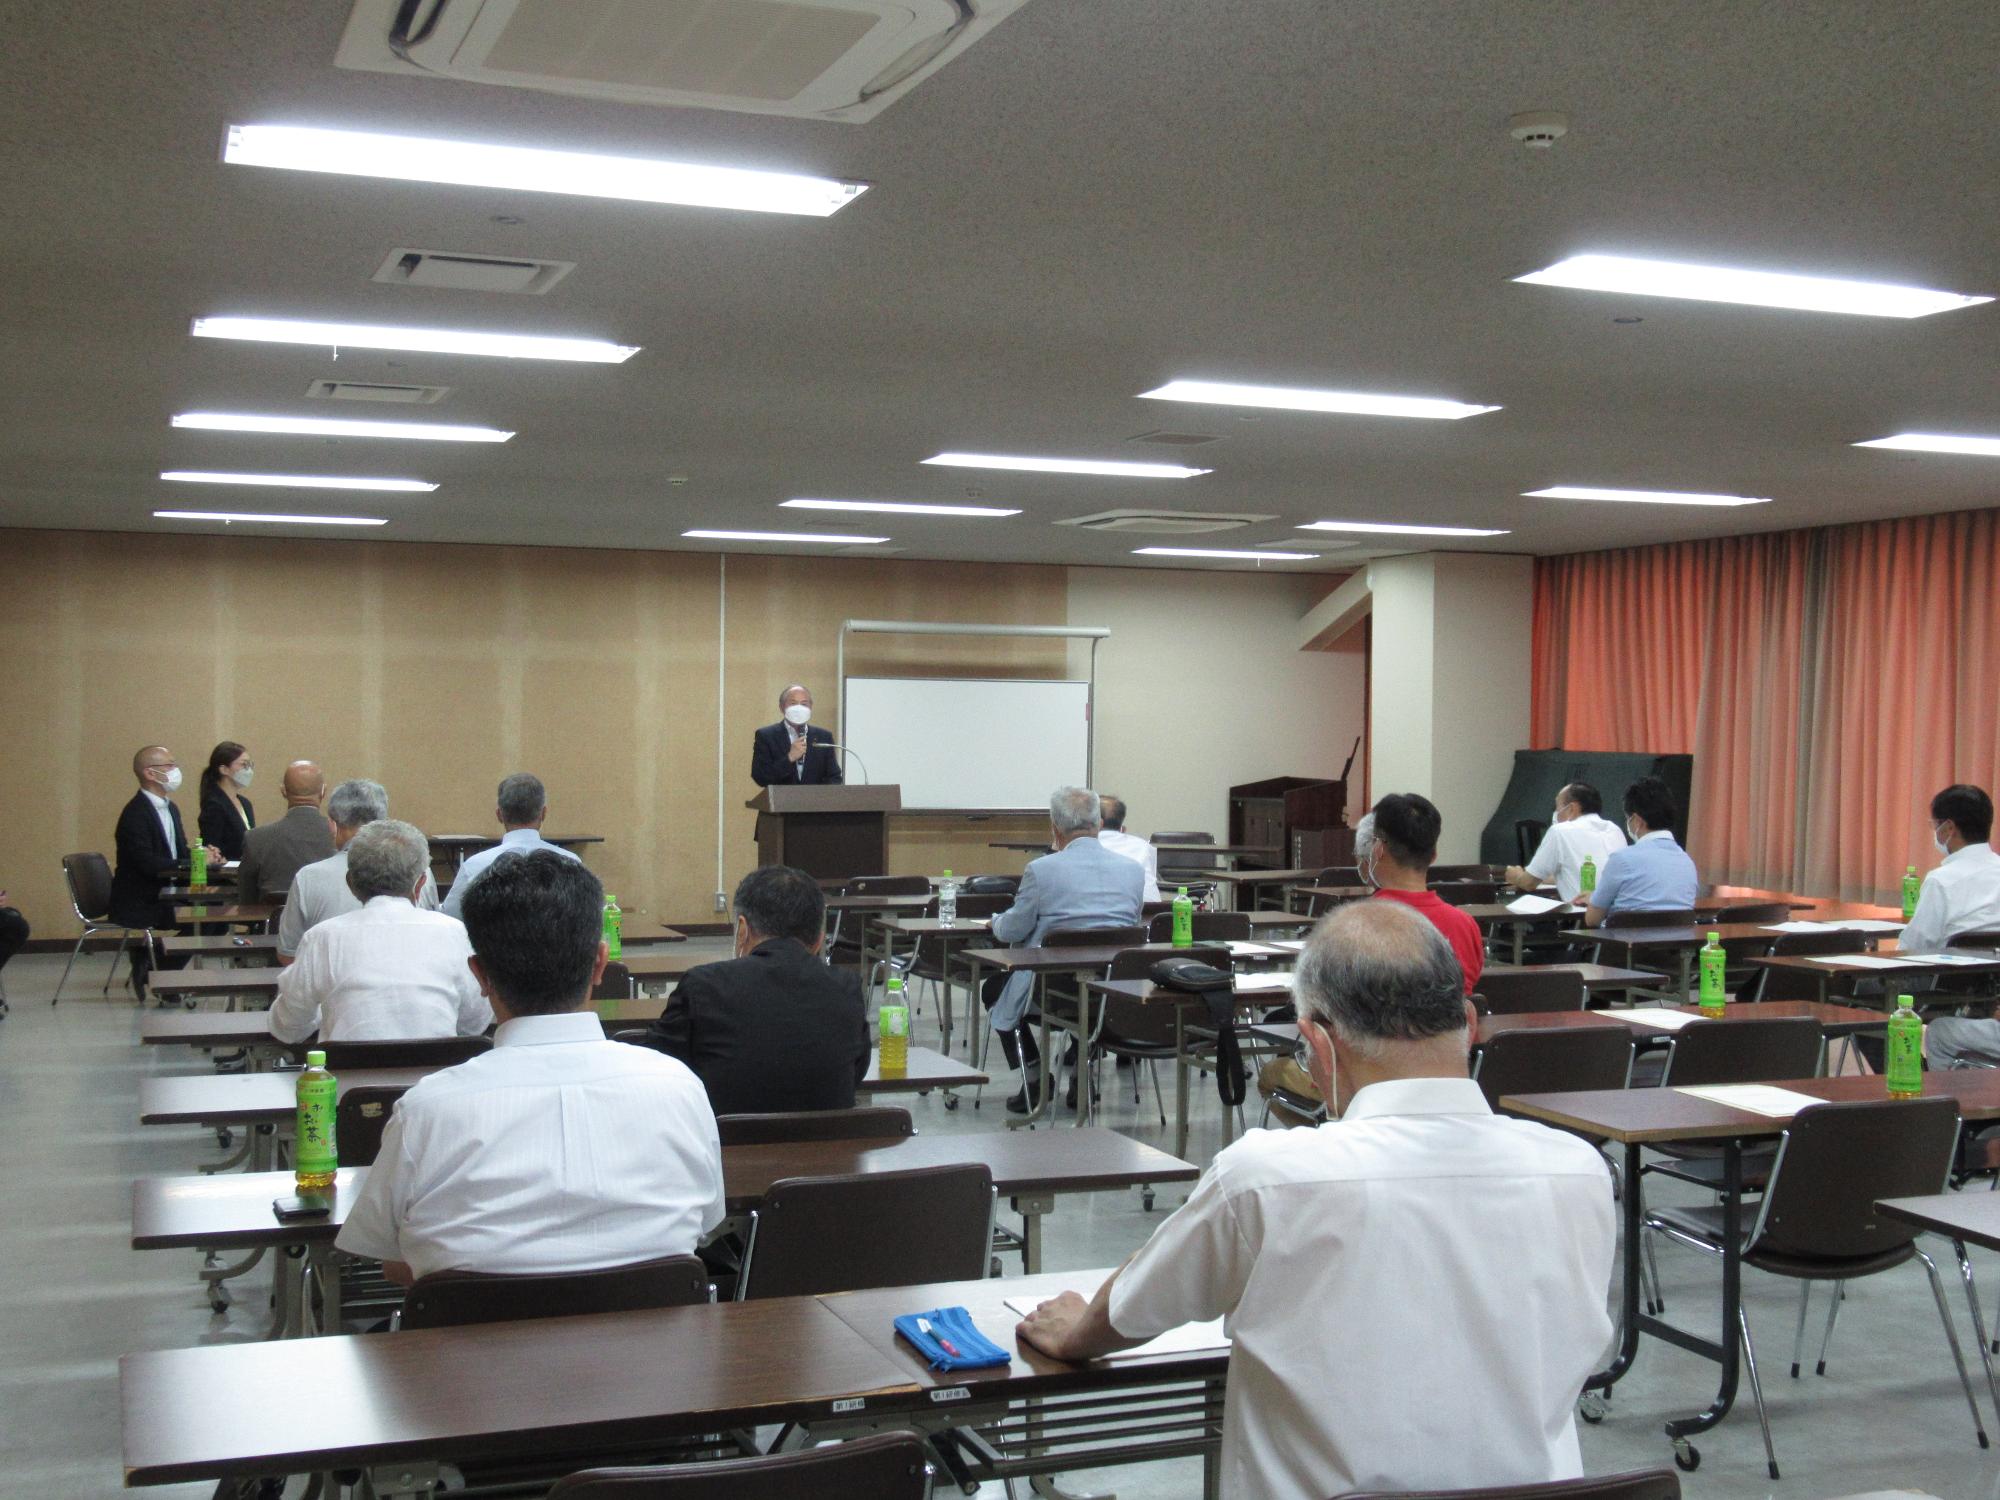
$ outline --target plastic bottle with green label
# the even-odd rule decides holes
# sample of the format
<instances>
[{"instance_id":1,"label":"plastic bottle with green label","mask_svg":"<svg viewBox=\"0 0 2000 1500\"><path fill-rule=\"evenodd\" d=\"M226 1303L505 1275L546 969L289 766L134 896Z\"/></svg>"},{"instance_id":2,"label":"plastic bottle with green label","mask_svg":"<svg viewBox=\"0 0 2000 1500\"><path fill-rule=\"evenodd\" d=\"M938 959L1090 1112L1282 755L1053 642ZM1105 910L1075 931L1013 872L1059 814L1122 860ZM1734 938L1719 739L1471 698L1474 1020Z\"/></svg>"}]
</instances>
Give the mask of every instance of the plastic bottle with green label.
<instances>
[{"instance_id":1,"label":"plastic bottle with green label","mask_svg":"<svg viewBox=\"0 0 2000 1500\"><path fill-rule=\"evenodd\" d=\"M893 974L888 978L886 996L878 1011L879 1074L884 1077L906 1074L909 1016L904 994L904 982L901 975Z\"/></svg>"},{"instance_id":2,"label":"plastic bottle with green label","mask_svg":"<svg viewBox=\"0 0 2000 1500\"><path fill-rule=\"evenodd\" d=\"M1579 880L1580 895L1587 896L1594 892L1597 883L1598 871L1594 856L1587 854L1583 858Z\"/></svg>"},{"instance_id":3,"label":"plastic bottle with green label","mask_svg":"<svg viewBox=\"0 0 2000 1500\"><path fill-rule=\"evenodd\" d=\"M1901 995L1887 1025L1885 1070L1887 1093L1892 1098L1918 1098L1923 1092L1922 1042L1924 1029L1922 1021L1915 1011L1912 995Z\"/></svg>"},{"instance_id":4,"label":"plastic bottle with green label","mask_svg":"<svg viewBox=\"0 0 2000 1500\"><path fill-rule=\"evenodd\" d=\"M1182 885L1177 891L1172 903L1171 945L1175 947L1191 947L1193 943L1192 923L1193 905L1186 887Z\"/></svg>"},{"instance_id":5,"label":"plastic bottle with green label","mask_svg":"<svg viewBox=\"0 0 2000 1500\"><path fill-rule=\"evenodd\" d=\"M189 853L190 871L190 884L195 887L206 886L208 878L207 855L206 846L197 839L190 847Z\"/></svg>"},{"instance_id":6,"label":"plastic bottle with green label","mask_svg":"<svg viewBox=\"0 0 2000 1500\"><path fill-rule=\"evenodd\" d=\"M296 1190L301 1193L322 1192L334 1185L338 1163L335 1130L337 1079L325 1068L325 1052L314 1050L307 1053L305 1069L300 1073L296 1089L296 1120L294 1154Z\"/></svg>"},{"instance_id":7,"label":"plastic bottle with green label","mask_svg":"<svg viewBox=\"0 0 2000 1500\"><path fill-rule=\"evenodd\" d=\"M607 961L616 961L622 957L622 909L618 906L615 895L606 892L603 912L603 939L607 954Z\"/></svg>"},{"instance_id":8,"label":"plastic bottle with green label","mask_svg":"<svg viewBox=\"0 0 2000 1500\"><path fill-rule=\"evenodd\" d=\"M1724 1014L1727 998L1725 983L1727 955L1721 945L1718 933L1710 932L1706 942L1699 955L1699 981L1698 1002L1701 1013L1706 1016L1718 1017Z\"/></svg>"},{"instance_id":9,"label":"plastic bottle with green label","mask_svg":"<svg viewBox=\"0 0 2000 1500\"><path fill-rule=\"evenodd\" d=\"M1907 869L1902 881L1901 891L1902 899L1902 917L1906 923L1912 919L1921 891L1922 879L1918 876L1915 865L1910 865Z\"/></svg>"}]
</instances>

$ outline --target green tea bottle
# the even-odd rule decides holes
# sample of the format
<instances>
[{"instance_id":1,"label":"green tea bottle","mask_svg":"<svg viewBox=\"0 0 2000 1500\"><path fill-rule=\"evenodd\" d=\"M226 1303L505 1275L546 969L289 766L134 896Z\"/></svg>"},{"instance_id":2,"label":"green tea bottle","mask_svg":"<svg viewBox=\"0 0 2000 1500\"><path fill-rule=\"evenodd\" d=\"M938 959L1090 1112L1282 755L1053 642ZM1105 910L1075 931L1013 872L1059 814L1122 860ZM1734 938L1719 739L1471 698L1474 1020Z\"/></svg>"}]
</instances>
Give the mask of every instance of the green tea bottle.
<instances>
[{"instance_id":1,"label":"green tea bottle","mask_svg":"<svg viewBox=\"0 0 2000 1500\"><path fill-rule=\"evenodd\" d=\"M1890 1098L1913 1098L1921 1096L1923 1090L1922 1041L1924 1024L1913 1008L1913 996L1900 995L1897 1006L1887 1023L1886 1064L1885 1068L1887 1092Z\"/></svg>"},{"instance_id":2,"label":"green tea bottle","mask_svg":"<svg viewBox=\"0 0 2000 1500\"><path fill-rule=\"evenodd\" d=\"M1704 1016L1719 1017L1724 1014L1727 998L1725 983L1727 955L1721 945L1718 933L1710 932L1707 941L1699 954L1699 983L1698 1000L1700 1011Z\"/></svg>"},{"instance_id":3,"label":"green tea bottle","mask_svg":"<svg viewBox=\"0 0 2000 1500\"><path fill-rule=\"evenodd\" d=\"M307 1067L300 1073L296 1089L297 1107L294 1152L296 1190L301 1193L321 1192L333 1186L338 1165L335 1131L337 1080L325 1067L325 1052L315 1050L307 1052Z\"/></svg>"},{"instance_id":4,"label":"green tea bottle","mask_svg":"<svg viewBox=\"0 0 2000 1500\"><path fill-rule=\"evenodd\" d=\"M1910 865L1907 869L1902 881L1902 917L1906 923L1912 919L1920 894L1922 882L1916 871L1915 865Z\"/></svg>"},{"instance_id":5,"label":"green tea bottle","mask_svg":"<svg viewBox=\"0 0 2000 1500\"><path fill-rule=\"evenodd\" d=\"M1178 887L1177 893L1172 903L1171 944L1178 948L1191 947L1193 943L1192 923L1193 905L1186 887Z\"/></svg>"},{"instance_id":6,"label":"green tea bottle","mask_svg":"<svg viewBox=\"0 0 2000 1500\"><path fill-rule=\"evenodd\" d=\"M603 914L603 939L607 952L607 961L619 960L622 956L622 909L618 906L615 896L606 892Z\"/></svg>"}]
</instances>

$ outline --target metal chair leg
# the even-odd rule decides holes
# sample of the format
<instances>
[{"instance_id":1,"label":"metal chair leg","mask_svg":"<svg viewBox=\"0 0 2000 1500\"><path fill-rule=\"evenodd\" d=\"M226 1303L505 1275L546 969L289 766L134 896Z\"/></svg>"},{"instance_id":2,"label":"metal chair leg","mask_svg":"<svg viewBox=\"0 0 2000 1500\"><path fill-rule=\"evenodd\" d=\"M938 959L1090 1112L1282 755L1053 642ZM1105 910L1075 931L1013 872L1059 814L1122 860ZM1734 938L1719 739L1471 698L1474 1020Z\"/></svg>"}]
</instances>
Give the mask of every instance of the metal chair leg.
<instances>
[{"instance_id":1,"label":"metal chair leg","mask_svg":"<svg viewBox=\"0 0 2000 1500\"><path fill-rule=\"evenodd\" d=\"M84 934L79 937L66 965L51 1002L52 1007L59 1002L63 988L84 943L90 935L90 930L87 926ZM114 953L113 968L116 964L116 957Z\"/></svg>"},{"instance_id":2,"label":"metal chair leg","mask_svg":"<svg viewBox=\"0 0 2000 1500\"><path fill-rule=\"evenodd\" d=\"M1921 1248L1916 1248L1915 1253L1926 1269L1940 1318L1974 1423L1979 1446L1983 1449L1990 1447L1990 1442L1983 1423L1944 1294L1942 1282L1932 1257Z\"/></svg>"},{"instance_id":3,"label":"metal chair leg","mask_svg":"<svg viewBox=\"0 0 2000 1500\"><path fill-rule=\"evenodd\" d=\"M1767 1457L1767 1465L1770 1478L1777 1481L1781 1476L1776 1458L1747 1315L1747 1309L1739 1302L1739 1326L1745 1354L1745 1365L1754 1398Z\"/></svg>"},{"instance_id":4,"label":"metal chair leg","mask_svg":"<svg viewBox=\"0 0 2000 1500\"><path fill-rule=\"evenodd\" d=\"M1954 1241L1954 1249L1969 1308L1974 1335L1997 1416L2000 1416L2000 1383L1996 1383L1995 1374L1973 1276L1973 1270L1963 1241Z\"/></svg>"},{"instance_id":5,"label":"metal chair leg","mask_svg":"<svg viewBox=\"0 0 2000 1500\"><path fill-rule=\"evenodd\" d=\"M1825 1376L1828 1350L1840 1307L1844 1299L1844 1281L1835 1281L1833 1292L1816 1367L1816 1376Z\"/></svg>"},{"instance_id":6,"label":"metal chair leg","mask_svg":"<svg viewBox=\"0 0 2000 1500\"><path fill-rule=\"evenodd\" d=\"M1799 1378L1802 1361L1804 1339L1812 1282L1805 1280L1801 1280L1801 1295L1795 1332L1795 1340L1790 1372L1792 1379Z\"/></svg>"},{"instance_id":7,"label":"metal chair leg","mask_svg":"<svg viewBox=\"0 0 2000 1500\"><path fill-rule=\"evenodd\" d=\"M1156 1097L1156 1105L1159 1112L1160 1122L1163 1130L1167 1122L1159 1076L1157 1060L1149 1060L1148 1066Z\"/></svg>"},{"instance_id":8,"label":"metal chair leg","mask_svg":"<svg viewBox=\"0 0 2000 1500\"><path fill-rule=\"evenodd\" d=\"M1642 1273L1642 1294L1646 1294L1647 1311L1655 1316L1665 1311L1663 1287L1658 1269L1655 1245L1652 1236L1642 1236L1641 1245L1643 1258ZM1650 1281L1650 1293L1646 1292Z\"/></svg>"}]
</instances>

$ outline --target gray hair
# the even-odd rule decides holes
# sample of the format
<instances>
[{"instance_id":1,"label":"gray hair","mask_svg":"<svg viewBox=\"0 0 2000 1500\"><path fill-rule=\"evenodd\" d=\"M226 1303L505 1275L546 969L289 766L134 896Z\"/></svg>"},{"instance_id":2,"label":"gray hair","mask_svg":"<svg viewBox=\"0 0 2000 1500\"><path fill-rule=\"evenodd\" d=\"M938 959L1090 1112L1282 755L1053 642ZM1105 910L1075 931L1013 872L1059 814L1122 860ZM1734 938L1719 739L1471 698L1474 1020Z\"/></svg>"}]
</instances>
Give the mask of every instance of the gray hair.
<instances>
[{"instance_id":1,"label":"gray hair","mask_svg":"<svg viewBox=\"0 0 2000 1500\"><path fill-rule=\"evenodd\" d=\"M1088 788L1065 786L1057 789L1051 796L1050 805L1052 825L1058 834L1067 835L1096 831L1101 825L1102 817L1099 795Z\"/></svg>"},{"instance_id":2,"label":"gray hair","mask_svg":"<svg viewBox=\"0 0 2000 1500\"><path fill-rule=\"evenodd\" d=\"M1374 815L1371 811L1361 816L1354 827L1354 855L1357 868L1365 868L1369 850L1375 842L1374 823Z\"/></svg>"},{"instance_id":3,"label":"gray hair","mask_svg":"<svg viewBox=\"0 0 2000 1500\"><path fill-rule=\"evenodd\" d=\"M386 817L366 824L347 845L347 880L355 895L364 901L376 896L410 896L428 866L429 848L425 835L411 824Z\"/></svg>"},{"instance_id":4,"label":"gray hair","mask_svg":"<svg viewBox=\"0 0 2000 1500\"><path fill-rule=\"evenodd\" d=\"M502 821L509 825L530 825L543 816L546 808L546 790L539 778L529 773L514 773L500 781L497 793L497 809Z\"/></svg>"},{"instance_id":5,"label":"gray hair","mask_svg":"<svg viewBox=\"0 0 2000 1500\"><path fill-rule=\"evenodd\" d=\"M810 689L803 684L795 683L784 688L777 699L781 712L786 706L785 699L793 692L803 692L810 699L812 695Z\"/></svg>"},{"instance_id":6,"label":"gray hair","mask_svg":"<svg viewBox=\"0 0 2000 1500\"><path fill-rule=\"evenodd\" d=\"M348 779L337 785L329 797L326 809L328 818L342 829L352 831L387 817L389 809L388 794L380 783L365 779Z\"/></svg>"},{"instance_id":7,"label":"gray hair","mask_svg":"<svg viewBox=\"0 0 2000 1500\"><path fill-rule=\"evenodd\" d=\"M1319 924L1301 955L1294 982L1294 998L1301 1014L1328 1026L1351 1050L1367 1058L1377 1055L1385 1043L1422 1041L1456 1032L1467 1044L1463 972L1448 943L1430 921L1408 907L1389 900L1366 900L1343 906Z\"/></svg>"}]
</instances>

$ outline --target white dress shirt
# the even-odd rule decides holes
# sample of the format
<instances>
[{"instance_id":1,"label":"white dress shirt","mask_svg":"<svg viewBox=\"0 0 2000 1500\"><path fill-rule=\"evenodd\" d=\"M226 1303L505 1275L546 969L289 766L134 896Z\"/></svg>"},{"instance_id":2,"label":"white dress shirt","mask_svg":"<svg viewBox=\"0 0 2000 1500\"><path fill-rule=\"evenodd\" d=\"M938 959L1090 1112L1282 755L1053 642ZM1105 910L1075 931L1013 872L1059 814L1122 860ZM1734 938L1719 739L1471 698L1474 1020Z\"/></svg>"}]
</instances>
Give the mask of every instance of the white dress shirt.
<instances>
[{"instance_id":1,"label":"white dress shirt","mask_svg":"<svg viewBox=\"0 0 2000 1500\"><path fill-rule=\"evenodd\" d=\"M1158 882L1158 849L1148 841L1120 830L1102 829L1098 836L1100 843L1117 854L1139 863L1145 872L1144 902L1157 902L1163 899Z\"/></svg>"},{"instance_id":2,"label":"white dress shirt","mask_svg":"<svg viewBox=\"0 0 2000 1500\"><path fill-rule=\"evenodd\" d=\"M182 852L175 838L174 825L168 800L145 788L141 788L142 793L152 805L161 825L170 857L178 857Z\"/></svg>"},{"instance_id":3,"label":"white dress shirt","mask_svg":"<svg viewBox=\"0 0 2000 1500\"><path fill-rule=\"evenodd\" d=\"M1898 942L1899 950L1912 953L1934 952L1945 947L1953 937L1966 932L2000 927L2000 857L1989 843L1967 844L1944 858L1925 878L1911 921L1904 927Z\"/></svg>"},{"instance_id":4,"label":"white dress shirt","mask_svg":"<svg viewBox=\"0 0 2000 1500\"><path fill-rule=\"evenodd\" d=\"M1495 1115L1471 1080L1416 1079L1379 1082L1356 1093L1343 1118L1309 1129L1252 1131L1216 1157L1186 1204L1165 1221L1112 1285L1110 1322L1124 1337L1149 1338L1183 1323L1225 1316L1232 1343L1221 1457L1221 1494L1243 1500L1320 1500L1347 1492L1505 1485L1578 1477L1582 1470L1573 1412L1582 1382L1597 1368L1614 1332L1606 1308L1615 1237L1612 1185L1604 1161L1582 1140L1535 1123Z\"/></svg>"},{"instance_id":5,"label":"white dress shirt","mask_svg":"<svg viewBox=\"0 0 2000 1500\"><path fill-rule=\"evenodd\" d=\"M442 914L418 909L405 897L375 896L355 911L322 922L303 935L294 964L280 971L277 996L268 1015L270 1032L281 1041L299 1042L318 1031L323 1040L336 1041L432 1038L482 1033L494 1018L467 964L472 952L463 924Z\"/></svg>"},{"instance_id":6,"label":"white dress shirt","mask_svg":"<svg viewBox=\"0 0 2000 1500\"><path fill-rule=\"evenodd\" d=\"M1572 901L1580 894L1582 865L1586 854L1593 859L1600 874L1611 854L1628 846L1624 831L1601 815L1585 813L1569 821L1551 824L1530 862L1524 868L1528 874L1554 884L1563 901Z\"/></svg>"},{"instance_id":7,"label":"white dress shirt","mask_svg":"<svg viewBox=\"0 0 2000 1500\"><path fill-rule=\"evenodd\" d=\"M343 849L328 858L302 867L295 876L281 915L276 949L287 958L296 955L305 932L329 918L361 910L362 904L347 885L347 853ZM416 904L425 911L436 911L439 905L435 881L427 874Z\"/></svg>"},{"instance_id":8,"label":"white dress shirt","mask_svg":"<svg viewBox=\"0 0 2000 1500\"><path fill-rule=\"evenodd\" d=\"M805 726L795 726L785 719L784 723L789 736L789 746L794 747L807 740L808 730ZM793 765L795 780L802 782L804 765L806 757L802 756Z\"/></svg>"},{"instance_id":9,"label":"white dress shirt","mask_svg":"<svg viewBox=\"0 0 2000 1500\"><path fill-rule=\"evenodd\" d=\"M520 828L504 832L497 846L480 851L464 860L456 872L451 889L441 902L439 910L455 918L462 916L461 906L464 895L491 864L504 855L514 853L528 854L541 850L549 850L570 859L579 858L574 852L546 841L535 828Z\"/></svg>"},{"instance_id":10,"label":"white dress shirt","mask_svg":"<svg viewBox=\"0 0 2000 1500\"><path fill-rule=\"evenodd\" d=\"M449 1268L497 1274L594 1269L689 1252L722 1220L725 1200L717 1128L702 1084L683 1063L647 1048L606 1040L596 1014L586 1011L510 1019L498 1029L492 1051L424 1078L399 1099L371 1171L336 1240L337 1248L369 1258L406 1261L418 1276Z\"/></svg>"}]
</instances>

